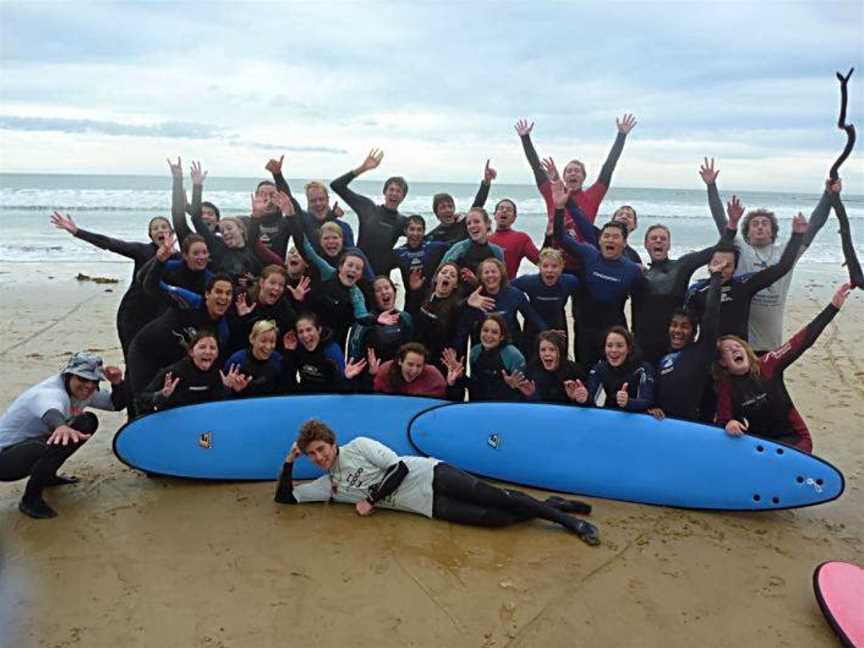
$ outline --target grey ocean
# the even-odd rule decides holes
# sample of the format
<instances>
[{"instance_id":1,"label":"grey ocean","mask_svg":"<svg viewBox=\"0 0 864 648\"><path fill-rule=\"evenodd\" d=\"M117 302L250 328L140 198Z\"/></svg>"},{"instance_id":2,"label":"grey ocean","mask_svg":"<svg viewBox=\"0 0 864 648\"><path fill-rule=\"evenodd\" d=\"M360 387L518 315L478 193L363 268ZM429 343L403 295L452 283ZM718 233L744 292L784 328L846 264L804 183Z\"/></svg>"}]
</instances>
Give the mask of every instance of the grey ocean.
<instances>
[{"instance_id":1,"label":"grey ocean","mask_svg":"<svg viewBox=\"0 0 864 648\"><path fill-rule=\"evenodd\" d=\"M170 178L155 176L0 174L0 261L10 263L129 263L125 259L100 250L53 228L48 221L54 209L72 215L79 227L126 240L146 240L147 222L153 216L170 216ZM604 200L597 223L604 222L616 205L627 204L634 206L639 216L639 228L630 242L641 254L643 234L648 225L660 222L670 227L673 237L673 256L711 244L718 238L708 210L705 190L638 189L613 187ZM505 197L514 200L518 208L516 228L528 232L539 246L543 239L546 223L544 203L534 185L494 184L486 207L491 213L496 201ZM747 208L763 207L773 210L781 220L781 241L789 235L791 218L800 210L808 216L818 200L818 194L737 192L720 185L724 201L736 192ZM428 229L437 223L431 211L432 197L437 192L448 192L456 198L457 210L464 211L471 205L478 184L460 183L418 183L411 183L408 196L400 210L404 213L418 213L426 217ZM250 193L261 178L208 178L205 187L205 199L215 203L225 215L249 214ZM802 259L803 264L837 264L842 255L834 215ZM846 196L844 200L852 223L857 249L864 249L864 196ZM381 182L355 181L352 188L375 199L380 196ZM292 189L304 205L303 180L289 180ZM356 218L349 212L345 218L356 231Z\"/></svg>"}]
</instances>

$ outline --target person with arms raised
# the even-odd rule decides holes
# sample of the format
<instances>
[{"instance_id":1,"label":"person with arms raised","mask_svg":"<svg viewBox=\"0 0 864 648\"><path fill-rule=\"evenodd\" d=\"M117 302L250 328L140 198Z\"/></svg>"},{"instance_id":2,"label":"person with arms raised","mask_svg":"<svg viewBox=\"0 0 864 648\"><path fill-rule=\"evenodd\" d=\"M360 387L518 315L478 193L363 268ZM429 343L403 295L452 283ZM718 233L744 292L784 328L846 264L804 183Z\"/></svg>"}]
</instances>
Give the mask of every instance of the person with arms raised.
<instances>
[{"instance_id":1,"label":"person with arms raised","mask_svg":"<svg viewBox=\"0 0 864 648\"><path fill-rule=\"evenodd\" d=\"M432 242L441 242L450 245L468 238L468 233L465 224L465 219L455 212L455 199L448 193L438 193L433 196L432 210L440 224L425 236L426 240ZM488 196L492 181L496 178L497 173L490 165L490 160L487 160L484 172L484 176L471 207L484 207Z\"/></svg>"}]
</instances>

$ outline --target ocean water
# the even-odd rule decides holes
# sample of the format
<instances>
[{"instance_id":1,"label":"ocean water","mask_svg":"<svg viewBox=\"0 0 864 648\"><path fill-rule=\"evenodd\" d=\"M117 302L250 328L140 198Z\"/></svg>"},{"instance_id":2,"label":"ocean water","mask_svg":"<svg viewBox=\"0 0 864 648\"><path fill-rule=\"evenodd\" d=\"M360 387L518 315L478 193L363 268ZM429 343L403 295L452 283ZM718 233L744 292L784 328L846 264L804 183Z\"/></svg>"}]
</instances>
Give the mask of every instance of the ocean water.
<instances>
[{"instance_id":1,"label":"ocean water","mask_svg":"<svg viewBox=\"0 0 864 648\"><path fill-rule=\"evenodd\" d=\"M79 227L125 240L147 241L147 222L154 216L170 216L171 178L154 176L0 174L0 261L8 263L129 263L126 259L98 249L54 228L48 219L55 209L70 215ZM631 237L631 244L642 254L642 236L649 225L662 222L672 230L672 257L712 244L717 238L704 190L612 188L604 200L597 222L604 222L617 206L630 203L638 212L639 228ZM535 185L494 184L486 207L491 213L497 200L507 197L515 201L519 212L515 228L528 232L538 245L542 242L546 225L545 207ZM780 240L789 236L791 219L799 210L808 216L818 201L818 194L758 192L736 192L721 185L721 195L725 201L735 192L747 208L763 207L775 211L780 221ZM441 191L454 195L459 212L470 207L478 185L466 183L417 183L413 183L399 211L424 215L429 230L438 223L431 210L433 194ZM250 193L261 178L211 178L205 184L204 199L217 204L223 216L249 214ZM803 264L836 264L842 259L834 214L802 259ZM843 195L858 251L864 253L864 196ZM357 180L351 188L377 200L382 190L380 182ZM302 203L304 179L288 181ZM357 232L355 215L347 211L345 218Z\"/></svg>"}]
</instances>

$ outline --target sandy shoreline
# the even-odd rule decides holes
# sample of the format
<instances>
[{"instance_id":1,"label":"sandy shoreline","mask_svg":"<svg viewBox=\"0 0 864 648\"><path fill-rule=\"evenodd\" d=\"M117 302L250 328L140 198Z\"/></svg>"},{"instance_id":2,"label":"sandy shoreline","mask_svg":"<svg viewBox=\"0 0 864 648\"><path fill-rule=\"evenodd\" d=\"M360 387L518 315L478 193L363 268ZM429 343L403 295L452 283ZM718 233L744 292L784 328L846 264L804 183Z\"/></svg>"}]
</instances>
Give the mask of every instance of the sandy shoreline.
<instances>
[{"instance_id":1,"label":"sandy shoreline","mask_svg":"<svg viewBox=\"0 0 864 648\"><path fill-rule=\"evenodd\" d=\"M372 640L382 646L660 646L834 646L836 642L813 597L810 577L817 563L831 559L861 561L864 554L864 443L860 434L864 393L864 296L855 293L813 349L787 373L787 384L813 435L816 453L844 471L847 491L837 502L809 509L760 514L709 514L596 500L594 518L604 542L594 550L553 526L537 523L496 531L468 528L385 511L359 521L349 506L279 507L272 502L272 484L199 484L167 479L148 479L118 463L111 451L111 437L123 420L119 414L100 415L101 431L67 466L83 483L47 495L61 513L55 521L33 521L16 511L24 482L0 485L0 646L240 646L356 644ZM70 353L85 347L100 351L110 363L121 359L113 318L131 269L124 264L60 265L49 270L26 264L0 264L0 345L4 378L0 399L3 408L23 389L59 369ZM840 270L835 267L800 266L786 317L789 332L814 316L828 300ZM77 272L121 278L119 285L81 284L72 278Z\"/></svg>"}]
</instances>

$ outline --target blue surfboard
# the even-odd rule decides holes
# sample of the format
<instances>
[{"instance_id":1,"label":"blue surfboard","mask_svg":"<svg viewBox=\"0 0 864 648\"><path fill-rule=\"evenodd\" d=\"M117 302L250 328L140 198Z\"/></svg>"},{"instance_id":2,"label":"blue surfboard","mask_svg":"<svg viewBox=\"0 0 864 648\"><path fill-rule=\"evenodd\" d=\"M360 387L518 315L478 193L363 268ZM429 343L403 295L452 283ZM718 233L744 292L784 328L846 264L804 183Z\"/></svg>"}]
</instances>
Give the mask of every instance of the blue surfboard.
<instances>
[{"instance_id":1,"label":"blue surfboard","mask_svg":"<svg viewBox=\"0 0 864 648\"><path fill-rule=\"evenodd\" d=\"M131 467L153 474L189 478L223 480L272 480L277 478L285 456L293 443L303 422L314 417L330 425L337 434L338 443L343 444L358 436L366 436L377 440L392 448L398 455L415 455L418 451L408 442L407 429L411 418L423 411L445 404L449 401L424 398L376 395L315 395L229 400L175 408L141 417L123 426L114 437L113 447L118 458ZM313 479L322 472L304 457L296 462L293 473L295 479Z\"/></svg>"},{"instance_id":2,"label":"blue surfboard","mask_svg":"<svg viewBox=\"0 0 864 648\"><path fill-rule=\"evenodd\" d=\"M750 436L733 438L719 428L673 419L659 421L648 415L545 404L511 403L471 403L443 407L420 413L410 424L410 440L419 450L475 474L527 486L610 499L685 508L727 510L759 510L804 507L837 499L844 490L844 477L833 465L790 447Z\"/></svg>"}]
</instances>

